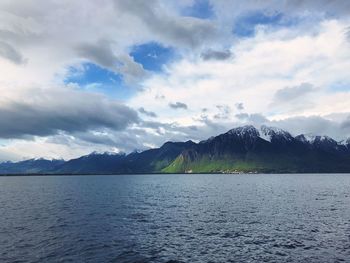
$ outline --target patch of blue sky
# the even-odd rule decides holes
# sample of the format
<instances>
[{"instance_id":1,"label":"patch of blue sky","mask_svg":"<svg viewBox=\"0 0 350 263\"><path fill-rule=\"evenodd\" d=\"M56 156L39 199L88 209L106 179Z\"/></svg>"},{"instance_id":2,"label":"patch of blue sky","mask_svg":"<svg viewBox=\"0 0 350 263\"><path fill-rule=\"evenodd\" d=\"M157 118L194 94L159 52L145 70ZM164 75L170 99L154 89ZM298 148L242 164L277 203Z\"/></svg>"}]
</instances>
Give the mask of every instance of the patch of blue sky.
<instances>
[{"instance_id":1,"label":"patch of blue sky","mask_svg":"<svg viewBox=\"0 0 350 263\"><path fill-rule=\"evenodd\" d=\"M287 17L280 13L274 13L270 14L262 12L253 12L240 17L236 20L232 32L239 37L250 37L254 36L255 32L256 26L261 25L269 25L273 27L289 27L294 25L300 22L298 18Z\"/></svg>"},{"instance_id":2,"label":"patch of blue sky","mask_svg":"<svg viewBox=\"0 0 350 263\"><path fill-rule=\"evenodd\" d=\"M215 16L214 15L213 9L209 1L207 0L195 0L193 4L194 5L188 6L182 10L181 9L181 14L184 16L197 17L195 18L205 19L209 19Z\"/></svg>"},{"instance_id":3,"label":"patch of blue sky","mask_svg":"<svg viewBox=\"0 0 350 263\"><path fill-rule=\"evenodd\" d=\"M102 93L111 97L116 98L123 100L129 98L133 94L132 90L124 84L122 75L111 71L92 63L84 63L79 67L71 67L70 72L65 80L65 83L71 83L76 84L83 90Z\"/></svg>"},{"instance_id":4,"label":"patch of blue sky","mask_svg":"<svg viewBox=\"0 0 350 263\"><path fill-rule=\"evenodd\" d=\"M139 45L135 45L132 49L130 54L136 62L141 64L145 70L156 72L161 72L164 66L175 58L175 49L170 47L165 47L155 42L146 43Z\"/></svg>"},{"instance_id":5,"label":"patch of blue sky","mask_svg":"<svg viewBox=\"0 0 350 263\"><path fill-rule=\"evenodd\" d=\"M350 92L350 82L348 81L338 81L336 82L335 82L330 85L329 84L328 91L331 92Z\"/></svg>"}]
</instances>

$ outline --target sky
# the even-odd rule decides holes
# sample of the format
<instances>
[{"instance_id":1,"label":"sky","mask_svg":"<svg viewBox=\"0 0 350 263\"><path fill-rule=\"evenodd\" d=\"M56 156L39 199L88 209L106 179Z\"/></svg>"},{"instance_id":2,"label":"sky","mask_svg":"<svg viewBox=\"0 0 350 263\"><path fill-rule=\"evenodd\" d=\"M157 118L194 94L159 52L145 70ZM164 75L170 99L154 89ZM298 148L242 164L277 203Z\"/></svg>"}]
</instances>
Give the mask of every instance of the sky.
<instances>
[{"instance_id":1,"label":"sky","mask_svg":"<svg viewBox=\"0 0 350 263\"><path fill-rule=\"evenodd\" d=\"M330 136L339 141L350 138L350 0L271 0L267 1L253 0L242 1L238 0L105 0L94 1L72 0L1 0L0 8L0 161L14 161L32 158L69 159L93 152L132 152L160 146L167 141L203 140L238 126L252 124L256 126L265 125L282 128L294 135L309 133Z\"/></svg>"}]
</instances>

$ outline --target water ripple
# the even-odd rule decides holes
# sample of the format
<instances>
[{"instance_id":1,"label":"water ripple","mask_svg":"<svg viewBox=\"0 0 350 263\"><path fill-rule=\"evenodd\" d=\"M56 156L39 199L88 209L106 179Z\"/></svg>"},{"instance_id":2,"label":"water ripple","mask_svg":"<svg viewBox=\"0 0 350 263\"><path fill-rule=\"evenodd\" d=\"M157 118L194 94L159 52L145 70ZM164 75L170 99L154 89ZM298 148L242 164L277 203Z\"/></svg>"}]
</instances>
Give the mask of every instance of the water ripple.
<instances>
[{"instance_id":1,"label":"water ripple","mask_svg":"<svg viewBox=\"0 0 350 263\"><path fill-rule=\"evenodd\" d=\"M142 175L129 175L127 176L93 176L4 177L0 177L0 213L2 217L0 224L0 262L82 262L153 263L164 262L173 263L198 262L349 262L350 254L350 175Z\"/></svg>"}]
</instances>

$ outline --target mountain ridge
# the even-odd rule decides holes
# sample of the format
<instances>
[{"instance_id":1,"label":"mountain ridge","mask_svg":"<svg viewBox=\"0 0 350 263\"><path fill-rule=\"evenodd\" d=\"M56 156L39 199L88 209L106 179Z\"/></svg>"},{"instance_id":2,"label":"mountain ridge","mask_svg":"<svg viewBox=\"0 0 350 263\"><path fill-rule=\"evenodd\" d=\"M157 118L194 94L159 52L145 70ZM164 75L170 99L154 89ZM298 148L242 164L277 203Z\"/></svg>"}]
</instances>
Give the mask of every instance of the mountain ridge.
<instances>
[{"instance_id":1,"label":"mountain ridge","mask_svg":"<svg viewBox=\"0 0 350 263\"><path fill-rule=\"evenodd\" d=\"M0 174L121 174L144 173L250 173L305 173L318 172L323 173L350 172L350 139L338 142L327 136L301 134L294 137L288 132L275 127L262 126L258 129L250 125L233 128L227 132L196 143L190 140L185 142L165 142L161 147L128 154L122 153L100 153L96 152L66 161L58 160L33 159L17 162L8 162L0 163Z\"/></svg>"}]
</instances>

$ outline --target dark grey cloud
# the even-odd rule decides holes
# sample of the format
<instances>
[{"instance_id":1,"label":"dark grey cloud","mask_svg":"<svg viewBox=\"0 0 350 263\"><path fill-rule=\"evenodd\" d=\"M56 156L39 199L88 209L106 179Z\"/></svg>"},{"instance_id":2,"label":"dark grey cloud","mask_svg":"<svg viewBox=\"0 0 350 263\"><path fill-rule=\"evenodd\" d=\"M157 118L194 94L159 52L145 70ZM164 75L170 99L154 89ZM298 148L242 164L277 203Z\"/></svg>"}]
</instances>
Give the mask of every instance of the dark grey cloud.
<instances>
[{"instance_id":1,"label":"dark grey cloud","mask_svg":"<svg viewBox=\"0 0 350 263\"><path fill-rule=\"evenodd\" d=\"M140 107L138 110L139 112L149 117L157 117L157 114L151 111L148 111L143 108L145 107Z\"/></svg>"},{"instance_id":2,"label":"dark grey cloud","mask_svg":"<svg viewBox=\"0 0 350 263\"><path fill-rule=\"evenodd\" d=\"M277 91L276 92L274 96L274 103L286 102L300 98L304 98L305 95L309 94L315 90L315 89L312 84L308 83L303 83L297 86L283 88Z\"/></svg>"},{"instance_id":3,"label":"dark grey cloud","mask_svg":"<svg viewBox=\"0 0 350 263\"><path fill-rule=\"evenodd\" d=\"M93 44L89 43L83 43L77 46L76 50L77 50L78 54L84 58L91 60L100 65L104 67L113 69L116 65L118 63L118 59L115 55L111 47L111 43L105 40L101 40L96 43Z\"/></svg>"},{"instance_id":4,"label":"dark grey cloud","mask_svg":"<svg viewBox=\"0 0 350 263\"><path fill-rule=\"evenodd\" d=\"M207 50L201 54L201 58L204 60L225 60L229 59L232 55L231 51L229 50L217 50L209 49Z\"/></svg>"},{"instance_id":5,"label":"dark grey cloud","mask_svg":"<svg viewBox=\"0 0 350 263\"><path fill-rule=\"evenodd\" d=\"M173 103L169 103L169 107L173 109L188 109L188 106L184 103L180 102L177 102Z\"/></svg>"},{"instance_id":6,"label":"dark grey cloud","mask_svg":"<svg viewBox=\"0 0 350 263\"><path fill-rule=\"evenodd\" d=\"M26 62L21 53L9 44L5 42L1 41L0 42L0 56L11 61L12 62L16 64L22 64Z\"/></svg>"},{"instance_id":7,"label":"dark grey cloud","mask_svg":"<svg viewBox=\"0 0 350 263\"><path fill-rule=\"evenodd\" d=\"M242 103L236 103L235 106L237 110L244 110L244 104Z\"/></svg>"},{"instance_id":8,"label":"dark grey cloud","mask_svg":"<svg viewBox=\"0 0 350 263\"><path fill-rule=\"evenodd\" d=\"M139 119L136 111L124 105L95 94L83 93L63 88L61 89L52 90L34 89L29 91L20 98L15 101L9 101L0 105L0 138L22 138L29 135L38 136L46 136L56 134L62 131L68 133L80 132L108 128L115 130L123 130L130 124L138 122Z\"/></svg>"},{"instance_id":9,"label":"dark grey cloud","mask_svg":"<svg viewBox=\"0 0 350 263\"><path fill-rule=\"evenodd\" d=\"M134 60L130 55L126 54L120 55L116 55L112 47L113 43L109 41L105 40L101 40L96 43L83 43L79 44L76 48L78 55L97 64L114 72L122 74L125 80L130 83L135 84L140 80L147 76L147 72L143 69L142 65L134 61Z\"/></svg>"},{"instance_id":10,"label":"dark grey cloud","mask_svg":"<svg viewBox=\"0 0 350 263\"><path fill-rule=\"evenodd\" d=\"M128 14L132 15L141 21L143 25L147 27L154 35L163 39L172 45L180 45L193 48L215 39L217 35L217 29L213 22L192 17L180 17L172 15L169 11L164 8L164 5L161 1L155 0L150 1L138 0L131 1L127 0L115 0L115 6L117 10L124 14Z\"/></svg>"}]
</instances>

